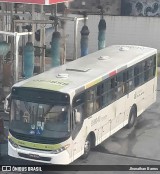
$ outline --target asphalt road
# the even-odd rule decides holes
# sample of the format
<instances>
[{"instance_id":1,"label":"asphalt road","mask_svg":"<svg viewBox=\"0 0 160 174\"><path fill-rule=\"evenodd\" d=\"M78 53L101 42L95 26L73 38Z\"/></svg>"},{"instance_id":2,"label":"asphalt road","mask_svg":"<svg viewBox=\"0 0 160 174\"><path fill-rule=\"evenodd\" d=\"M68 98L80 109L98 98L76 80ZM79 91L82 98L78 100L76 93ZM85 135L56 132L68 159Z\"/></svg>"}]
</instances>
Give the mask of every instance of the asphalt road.
<instances>
[{"instance_id":1,"label":"asphalt road","mask_svg":"<svg viewBox=\"0 0 160 174\"><path fill-rule=\"evenodd\" d=\"M91 150L90 156L85 160L78 159L70 165L82 165L82 168L87 165L131 165L129 166L138 165L160 165L160 135L159 137L160 129L160 76L158 79L157 101L139 117L136 125L132 129L128 129L124 128L119 131L105 141L100 145L96 147L92 152ZM3 165L42 165L40 164L22 160L18 160L14 159L14 160L7 156L6 151L7 153L7 144L3 144L1 148L2 155L0 158L0 164ZM43 173L64 174L62 173L71 174L81 174L85 173L90 174L90 173L95 174L99 173L116 174L116 173L120 174L124 174L129 172L102 171L104 172L90 171L86 172L78 171L65 171L67 172L61 171L57 172L53 171L54 172L45 172ZM133 171L129 173L135 174L134 173L138 174L145 173L141 171ZM157 174L160 172L152 171L148 171L147 174L153 173ZM7 123L5 125L7 128Z\"/></svg>"}]
</instances>

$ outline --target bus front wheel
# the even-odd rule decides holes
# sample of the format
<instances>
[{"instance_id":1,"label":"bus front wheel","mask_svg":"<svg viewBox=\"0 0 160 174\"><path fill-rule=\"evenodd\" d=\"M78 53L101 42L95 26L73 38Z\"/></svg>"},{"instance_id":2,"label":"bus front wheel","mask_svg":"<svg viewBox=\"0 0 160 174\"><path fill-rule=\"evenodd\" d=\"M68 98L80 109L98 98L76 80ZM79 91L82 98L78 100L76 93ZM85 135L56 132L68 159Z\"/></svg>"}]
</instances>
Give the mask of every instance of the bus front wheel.
<instances>
[{"instance_id":1,"label":"bus front wheel","mask_svg":"<svg viewBox=\"0 0 160 174\"><path fill-rule=\"evenodd\" d=\"M88 156L90 152L91 148L91 139L89 135L86 139L84 146L84 154L82 155L82 159L86 159Z\"/></svg>"},{"instance_id":2,"label":"bus front wheel","mask_svg":"<svg viewBox=\"0 0 160 174\"><path fill-rule=\"evenodd\" d=\"M133 106L130 111L129 118L127 126L128 129L133 127L135 123L137 118L137 113L136 108L137 107Z\"/></svg>"}]
</instances>

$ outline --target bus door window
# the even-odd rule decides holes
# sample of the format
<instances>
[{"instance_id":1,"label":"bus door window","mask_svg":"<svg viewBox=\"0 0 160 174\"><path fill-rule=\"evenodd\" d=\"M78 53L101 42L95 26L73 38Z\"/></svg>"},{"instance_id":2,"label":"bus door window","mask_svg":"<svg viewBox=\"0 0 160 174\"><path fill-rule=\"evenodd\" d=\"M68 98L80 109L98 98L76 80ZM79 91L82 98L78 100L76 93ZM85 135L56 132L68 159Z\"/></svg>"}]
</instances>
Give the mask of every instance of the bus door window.
<instances>
[{"instance_id":1,"label":"bus door window","mask_svg":"<svg viewBox=\"0 0 160 174\"><path fill-rule=\"evenodd\" d=\"M73 114L72 121L73 125L72 126L74 130L78 125L82 123L84 117L85 111L84 113L85 108L84 110L85 104L84 106L85 100L85 93L84 93L77 95L73 100Z\"/></svg>"},{"instance_id":2,"label":"bus door window","mask_svg":"<svg viewBox=\"0 0 160 174\"><path fill-rule=\"evenodd\" d=\"M75 109L74 107L73 114L73 129L74 129L79 125L81 125L83 117L83 109L81 105L79 107L78 105Z\"/></svg>"}]
</instances>

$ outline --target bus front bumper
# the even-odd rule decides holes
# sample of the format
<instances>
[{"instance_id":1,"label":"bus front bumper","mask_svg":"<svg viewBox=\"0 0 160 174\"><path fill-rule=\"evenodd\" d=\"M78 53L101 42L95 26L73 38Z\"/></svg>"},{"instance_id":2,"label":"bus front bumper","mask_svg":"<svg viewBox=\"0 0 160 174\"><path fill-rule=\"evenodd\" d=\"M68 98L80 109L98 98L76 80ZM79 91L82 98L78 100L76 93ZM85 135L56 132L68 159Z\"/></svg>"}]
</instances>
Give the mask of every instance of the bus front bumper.
<instances>
[{"instance_id":1,"label":"bus front bumper","mask_svg":"<svg viewBox=\"0 0 160 174\"><path fill-rule=\"evenodd\" d=\"M18 148L13 147L11 143L9 141L8 144L8 155L15 158L18 158L26 160L38 162L52 164L61 164L65 165L71 163L71 159L67 150L65 150L59 153L55 154L54 154L47 152L43 151L39 151L32 149L18 147Z\"/></svg>"}]
</instances>

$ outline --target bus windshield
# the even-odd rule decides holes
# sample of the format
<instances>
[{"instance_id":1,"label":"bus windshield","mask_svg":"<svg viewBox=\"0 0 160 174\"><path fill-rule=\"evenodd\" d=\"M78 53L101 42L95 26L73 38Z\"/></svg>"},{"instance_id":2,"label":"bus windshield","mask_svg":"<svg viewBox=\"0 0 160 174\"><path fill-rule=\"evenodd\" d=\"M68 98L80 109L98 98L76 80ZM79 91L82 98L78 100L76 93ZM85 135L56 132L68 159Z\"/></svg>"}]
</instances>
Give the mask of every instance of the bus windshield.
<instances>
[{"instance_id":1,"label":"bus windshield","mask_svg":"<svg viewBox=\"0 0 160 174\"><path fill-rule=\"evenodd\" d=\"M62 104L48 104L33 102L24 101L15 99L12 99L11 107L11 111L10 130L15 132L16 133L38 136L44 138L62 138L67 137L70 131L69 114L69 106Z\"/></svg>"}]
</instances>

